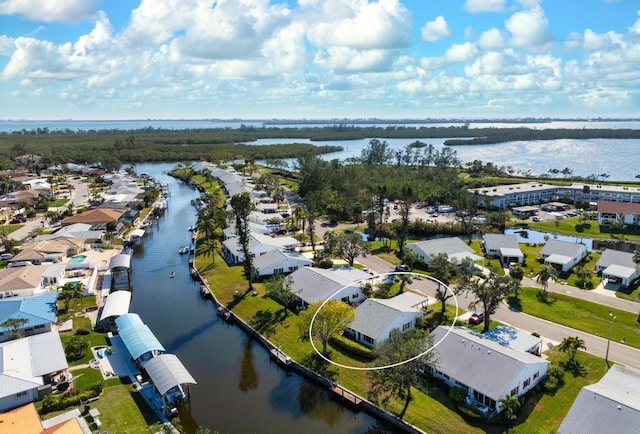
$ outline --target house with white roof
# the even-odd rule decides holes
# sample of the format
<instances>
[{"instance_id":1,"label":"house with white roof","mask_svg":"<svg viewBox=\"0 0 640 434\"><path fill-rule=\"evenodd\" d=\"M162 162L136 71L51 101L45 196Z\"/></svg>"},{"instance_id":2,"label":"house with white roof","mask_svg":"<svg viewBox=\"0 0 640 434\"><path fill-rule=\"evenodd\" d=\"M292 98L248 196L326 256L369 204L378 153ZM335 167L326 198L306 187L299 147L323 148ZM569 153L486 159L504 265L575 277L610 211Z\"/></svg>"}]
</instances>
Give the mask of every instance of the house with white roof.
<instances>
[{"instance_id":1,"label":"house with white roof","mask_svg":"<svg viewBox=\"0 0 640 434\"><path fill-rule=\"evenodd\" d=\"M607 433L626 433L637 432L640 425L640 370L619 365L613 365L599 382L583 387L564 419L558 430L558 434Z\"/></svg>"},{"instance_id":2,"label":"house with white roof","mask_svg":"<svg viewBox=\"0 0 640 434\"><path fill-rule=\"evenodd\" d=\"M587 256L587 249L585 245L580 243L575 243L559 240L551 239L546 242L541 251L540 256L546 265L551 265L558 270L564 272L568 272L583 259Z\"/></svg>"},{"instance_id":3,"label":"house with white roof","mask_svg":"<svg viewBox=\"0 0 640 434\"><path fill-rule=\"evenodd\" d=\"M373 349L390 337L390 333L394 330L405 332L415 327L416 321L425 314L425 309L428 303L428 297L410 292L406 292L389 299L383 299L369 298L356 308L356 317L345 332L355 340Z\"/></svg>"},{"instance_id":4,"label":"house with white roof","mask_svg":"<svg viewBox=\"0 0 640 434\"><path fill-rule=\"evenodd\" d=\"M499 400L507 395L522 398L545 378L549 362L537 356L496 342L467 328L457 326L452 328L439 326L431 334L436 349L437 363L427 366L427 371L450 386L467 389L468 393L466 401L489 419L504 409Z\"/></svg>"},{"instance_id":5,"label":"house with white roof","mask_svg":"<svg viewBox=\"0 0 640 434\"><path fill-rule=\"evenodd\" d=\"M15 331L22 336L28 336L48 332L52 330L52 323L56 320L57 309L56 304L58 293L54 291L27 297L19 297L0 300L0 324L10 319L25 319L28 321ZM0 342L8 341L13 338L12 334L14 330L0 326Z\"/></svg>"},{"instance_id":6,"label":"house with white roof","mask_svg":"<svg viewBox=\"0 0 640 434\"><path fill-rule=\"evenodd\" d=\"M517 263L522 264L524 261L524 255L520 249L519 244L515 235L495 234L485 234L483 243L486 255L490 257L495 257L499 258L503 266L507 267L512 263Z\"/></svg>"},{"instance_id":7,"label":"house with white roof","mask_svg":"<svg viewBox=\"0 0 640 434\"><path fill-rule=\"evenodd\" d=\"M291 273L303 267L309 267L313 265L313 261L299 253L291 250L275 249L263 255L256 257L253 263L254 268L256 273L259 278L279 274Z\"/></svg>"},{"instance_id":8,"label":"house with white roof","mask_svg":"<svg viewBox=\"0 0 640 434\"><path fill-rule=\"evenodd\" d=\"M258 233L249 233L249 250L251 254L255 258L277 249L292 250L299 244L295 238L287 236L281 237L273 237ZM223 256L229 265L236 265L244 262L245 257L237 236L235 236L222 241L222 250Z\"/></svg>"},{"instance_id":9,"label":"house with white roof","mask_svg":"<svg viewBox=\"0 0 640 434\"><path fill-rule=\"evenodd\" d=\"M68 366L63 347L58 332L49 332L0 343L0 412L14 408L39 399L51 391L51 378L56 374L67 369Z\"/></svg>"},{"instance_id":10,"label":"house with white roof","mask_svg":"<svg viewBox=\"0 0 640 434\"><path fill-rule=\"evenodd\" d=\"M633 253L625 252L612 249L605 249L596 265L596 272L601 275L605 286L610 283L619 285L623 287L629 287L640 275L640 270L633 260Z\"/></svg>"},{"instance_id":11,"label":"house with white roof","mask_svg":"<svg viewBox=\"0 0 640 434\"><path fill-rule=\"evenodd\" d=\"M408 244L407 247L411 251L428 266L433 258L440 254L446 254L449 259L454 259L460 262L465 258L469 258L475 261L483 259L475 253L464 241L457 237L447 237L434 239Z\"/></svg>"},{"instance_id":12,"label":"house with white roof","mask_svg":"<svg viewBox=\"0 0 640 434\"><path fill-rule=\"evenodd\" d=\"M297 270L287 277L288 280L291 284L291 290L295 292L299 299L301 306L306 306L319 301L323 301L331 297L331 299L344 302L349 304L362 302L365 298L360 283L356 283L372 277L362 270L347 266L337 268L327 269L312 267L304 267ZM338 294L332 295L341 288L342 290Z\"/></svg>"}]
</instances>

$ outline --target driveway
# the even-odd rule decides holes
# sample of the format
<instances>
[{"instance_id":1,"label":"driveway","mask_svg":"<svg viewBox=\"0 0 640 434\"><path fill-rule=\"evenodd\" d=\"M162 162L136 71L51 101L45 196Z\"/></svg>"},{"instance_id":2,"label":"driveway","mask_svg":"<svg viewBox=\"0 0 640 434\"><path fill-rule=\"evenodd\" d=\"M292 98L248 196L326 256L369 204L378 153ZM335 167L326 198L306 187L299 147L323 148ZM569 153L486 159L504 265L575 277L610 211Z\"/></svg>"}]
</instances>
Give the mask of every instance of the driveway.
<instances>
[{"instance_id":1,"label":"driveway","mask_svg":"<svg viewBox=\"0 0 640 434\"><path fill-rule=\"evenodd\" d=\"M43 218L39 217L35 219L26 223L20 228L13 232L8 234L8 238L13 240L20 241L24 240L26 238L34 231L38 228L43 226Z\"/></svg>"}]
</instances>

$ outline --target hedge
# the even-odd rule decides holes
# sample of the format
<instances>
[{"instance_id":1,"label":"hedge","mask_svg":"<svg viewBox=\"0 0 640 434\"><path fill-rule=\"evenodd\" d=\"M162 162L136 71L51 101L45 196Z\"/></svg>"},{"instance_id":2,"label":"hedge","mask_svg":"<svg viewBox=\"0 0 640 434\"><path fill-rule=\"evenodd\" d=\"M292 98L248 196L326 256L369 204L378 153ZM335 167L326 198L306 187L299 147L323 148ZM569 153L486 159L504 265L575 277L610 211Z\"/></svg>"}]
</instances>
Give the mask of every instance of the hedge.
<instances>
[{"instance_id":1,"label":"hedge","mask_svg":"<svg viewBox=\"0 0 640 434\"><path fill-rule=\"evenodd\" d=\"M79 393L56 395L49 395L45 397L43 404L43 411L46 413L53 411L63 410L75 406L79 405L83 402L96 397L99 396L103 388L101 384L97 383L88 388L88 389Z\"/></svg>"},{"instance_id":2,"label":"hedge","mask_svg":"<svg viewBox=\"0 0 640 434\"><path fill-rule=\"evenodd\" d=\"M376 355L374 351L365 347L360 344L342 336L335 336L330 338L330 343L334 346L351 353L362 358L370 361L375 359Z\"/></svg>"}]
</instances>

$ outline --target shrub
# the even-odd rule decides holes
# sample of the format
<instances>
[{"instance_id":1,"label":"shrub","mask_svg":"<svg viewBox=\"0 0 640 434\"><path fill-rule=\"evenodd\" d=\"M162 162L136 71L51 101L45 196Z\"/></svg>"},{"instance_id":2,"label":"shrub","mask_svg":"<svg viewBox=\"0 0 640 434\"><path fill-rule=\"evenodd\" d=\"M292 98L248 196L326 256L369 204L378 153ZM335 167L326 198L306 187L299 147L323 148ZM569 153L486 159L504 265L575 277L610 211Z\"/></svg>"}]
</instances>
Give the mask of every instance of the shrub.
<instances>
[{"instance_id":1,"label":"shrub","mask_svg":"<svg viewBox=\"0 0 640 434\"><path fill-rule=\"evenodd\" d=\"M374 351L356 342L342 336L335 336L330 339L330 343L334 346L343 350L351 353L366 360L373 360L376 356Z\"/></svg>"},{"instance_id":2,"label":"shrub","mask_svg":"<svg viewBox=\"0 0 640 434\"><path fill-rule=\"evenodd\" d=\"M463 404L468 394L468 389L461 387L451 387L449 391L449 396L455 403L459 405Z\"/></svg>"},{"instance_id":3,"label":"shrub","mask_svg":"<svg viewBox=\"0 0 640 434\"><path fill-rule=\"evenodd\" d=\"M558 365L554 364L550 364L547 371L547 377L543 383L543 387L546 392L552 394L556 392L558 388L562 386L564 382L564 370Z\"/></svg>"},{"instance_id":4,"label":"shrub","mask_svg":"<svg viewBox=\"0 0 640 434\"><path fill-rule=\"evenodd\" d=\"M319 267L317 268L331 269L333 266L333 262L331 259L325 258L320 261L317 266Z\"/></svg>"},{"instance_id":5,"label":"shrub","mask_svg":"<svg viewBox=\"0 0 640 434\"><path fill-rule=\"evenodd\" d=\"M99 396L102 391L102 385L99 383L95 383L85 390L79 393L72 393L60 395L47 395L43 402L43 411L46 413L53 411L63 410L78 405L82 402Z\"/></svg>"},{"instance_id":6,"label":"shrub","mask_svg":"<svg viewBox=\"0 0 640 434\"><path fill-rule=\"evenodd\" d=\"M89 335L91 331L85 328L78 328L76 332L76 335Z\"/></svg>"}]
</instances>

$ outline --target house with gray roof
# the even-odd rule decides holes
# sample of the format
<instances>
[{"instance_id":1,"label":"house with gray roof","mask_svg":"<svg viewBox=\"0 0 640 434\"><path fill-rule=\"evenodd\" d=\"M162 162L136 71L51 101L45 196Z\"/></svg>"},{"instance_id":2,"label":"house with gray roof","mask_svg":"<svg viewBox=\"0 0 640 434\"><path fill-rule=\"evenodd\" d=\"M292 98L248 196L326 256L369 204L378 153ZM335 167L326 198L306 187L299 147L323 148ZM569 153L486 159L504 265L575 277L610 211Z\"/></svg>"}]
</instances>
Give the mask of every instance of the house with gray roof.
<instances>
[{"instance_id":1,"label":"house with gray roof","mask_svg":"<svg viewBox=\"0 0 640 434\"><path fill-rule=\"evenodd\" d=\"M512 263L517 263L522 264L524 261L524 255L520 249L519 244L515 235L495 234L485 234L483 242L485 252L487 256L499 258L503 266L507 267Z\"/></svg>"},{"instance_id":2,"label":"house with gray roof","mask_svg":"<svg viewBox=\"0 0 640 434\"><path fill-rule=\"evenodd\" d=\"M432 259L439 254L446 254L450 259L454 259L460 262L465 258L469 258L475 261L483 259L475 253L464 241L457 237L447 237L428 240L410 244L407 245L407 248L412 251L415 255L427 265L429 265Z\"/></svg>"},{"instance_id":3,"label":"house with gray roof","mask_svg":"<svg viewBox=\"0 0 640 434\"><path fill-rule=\"evenodd\" d=\"M0 300L0 324L10 319L26 319L27 321L24 325L15 331L22 336L29 336L48 332L52 330L52 323L55 321L57 310L56 304L58 293L55 291L27 297L19 297ZM13 330L4 327L0 327L0 342L4 342L11 339Z\"/></svg>"},{"instance_id":4,"label":"house with gray roof","mask_svg":"<svg viewBox=\"0 0 640 434\"><path fill-rule=\"evenodd\" d=\"M406 292L389 299L382 299L370 298L366 300L356 308L356 317L345 332L357 341L368 347L375 348L387 339L393 330L404 332L415 327L416 321L425 314L425 308L428 303L428 297L410 292Z\"/></svg>"},{"instance_id":5,"label":"house with gray roof","mask_svg":"<svg viewBox=\"0 0 640 434\"><path fill-rule=\"evenodd\" d=\"M249 233L249 250L255 259L265 254L277 249L292 250L299 244L295 238L287 236L279 237L273 237L258 233ZM229 265L236 265L244 262L245 256L240 244L239 237L233 236L222 242L222 256Z\"/></svg>"},{"instance_id":6,"label":"house with gray roof","mask_svg":"<svg viewBox=\"0 0 640 434\"><path fill-rule=\"evenodd\" d=\"M599 382L583 387L574 402L559 428L557 433L564 434L603 433L626 433L637 432L640 425L640 370L619 365L613 365Z\"/></svg>"},{"instance_id":7,"label":"house with gray roof","mask_svg":"<svg viewBox=\"0 0 640 434\"><path fill-rule=\"evenodd\" d=\"M555 239L551 239L546 242L541 251L540 257L546 265L550 265L562 272L568 272L583 259L587 256L587 249L585 245L580 243L574 243Z\"/></svg>"},{"instance_id":8,"label":"house with gray roof","mask_svg":"<svg viewBox=\"0 0 640 434\"><path fill-rule=\"evenodd\" d=\"M351 267L346 266L338 268L326 269L312 267L306 267L300 268L287 277L291 284L291 288L298 296L301 306L306 306L318 301L323 301L329 298L350 304L355 303L359 303L365 299L364 295L361 288L361 283L354 282L360 282L371 277L367 272ZM335 294L338 290L342 290L339 293Z\"/></svg>"},{"instance_id":9,"label":"house with gray roof","mask_svg":"<svg viewBox=\"0 0 640 434\"><path fill-rule=\"evenodd\" d=\"M504 410L499 400L509 395L521 398L543 380L546 375L549 362L537 356L499 343L467 328L457 326L452 328L439 326L431 333L436 350L436 363L427 367L429 373L453 387L461 387L468 390L466 401L489 419Z\"/></svg>"},{"instance_id":10,"label":"house with gray roof","mask_svg":"<svg viewBox=\"0 0 640 434\"><path fill-rule=\"evenodd\" d=\"M67 369L68 366L63 347L58 332L49 332L0 343L0 412L15 408L30 402L36 401L46 394L51 392L51 378L56 374Z\"/></svg>"},{"instance_id":11,"label":"house with gray roof","mask_svg":"<svg viewBox=\"0 0 640 434\"><path fill-rule=\"evenodd\" d=\"M313 261L299 253L291 250L275 249L265 254L255 258L253 265L256 273L259 278L263 278L269 276L279 274L286 274L294 272L300 268L305 267L309 267L313 265Z\"/></svg>"},{"instance_id":12,"label":"house with gray roof","mask_svg":"<svg viewBox=\"0 0 640 434\"><path fill-rule=\"evenodd\" d=\"M605 287L609 284L619 285L623 287L629 287L640 275L640 270L633 260L633 253L625 252L612 249L605 249L596 265L596 272L602 276L603 283Z\"/></svg>"}]
</instances>

